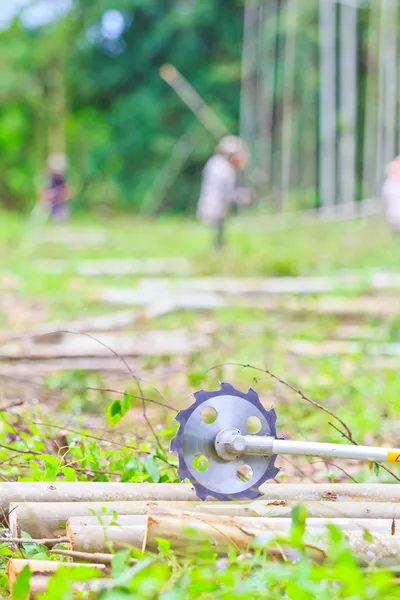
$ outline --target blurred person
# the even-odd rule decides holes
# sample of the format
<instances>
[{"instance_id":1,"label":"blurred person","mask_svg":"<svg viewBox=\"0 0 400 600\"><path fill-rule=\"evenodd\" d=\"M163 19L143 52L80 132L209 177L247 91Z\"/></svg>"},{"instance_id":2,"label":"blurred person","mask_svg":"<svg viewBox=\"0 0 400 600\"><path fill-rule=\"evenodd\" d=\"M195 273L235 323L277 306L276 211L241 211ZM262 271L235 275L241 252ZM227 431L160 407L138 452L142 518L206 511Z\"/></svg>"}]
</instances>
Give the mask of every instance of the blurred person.
<instances>
[{"instance_id":1,"label":"blurred person","mask_svg":"<svg viewBox=\"0 0 400 600\"><path fill-rule=\"evenodd\" d=\"M64 154L51 154L48 159L47 182L41 197L41 202L44 206L45 210L49 217L56 221L64 221L68 216L68 207L67 203L69 199L68 187L66 180L67 159Z\"/></svg>"},{"instance_id":2,"label":"blurred person","mask_svg":"<svg viewBox=\"0 0 400 600\"><path fill-rule=\"evenodd\" d=\"M385 203L385 212L387 221L394 231L400 232L400 156L397 156L386 168L387 177L383 185L382 192L382 198Z\"/></svg>"},{"instance_id":3,"label":"blurred person","mask_svg":"<svg viewBox=\"0 0 400 600\"><path fill-rule=\"evenodd\" d=\"M201 190L197 210L198 217L204 222L214 228L216 233L215 242L216 249L221 249L224 242L224 228L231 205L236 206L249 204L251 200L250 190L238 186L238 173L246 167L248 160L248 153L245 144L238 136L225 136L220 141L213 156L207 162L203 170Z\"/></svg>"}]
</instances>

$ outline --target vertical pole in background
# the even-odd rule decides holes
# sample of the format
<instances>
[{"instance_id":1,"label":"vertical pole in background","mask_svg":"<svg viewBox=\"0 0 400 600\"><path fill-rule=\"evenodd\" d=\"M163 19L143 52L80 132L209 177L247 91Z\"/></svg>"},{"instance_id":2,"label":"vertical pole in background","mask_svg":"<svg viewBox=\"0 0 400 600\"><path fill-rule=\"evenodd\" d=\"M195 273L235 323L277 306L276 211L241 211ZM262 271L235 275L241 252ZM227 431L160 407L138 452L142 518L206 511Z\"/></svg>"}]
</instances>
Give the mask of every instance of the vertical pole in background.
<instances>
[{"instance_id":1,"label":"vertical pole in background","mask_svg":"<svg viewBox=\"0 0 400 600\"><path fill-rule=\"evenodd\" d=\"M387 13L385 9L387 4L386 0L381 0L379 8L380 9L379 42L379 59L378 82L378 109L377 132L377 148L375 174L375 194L378 195L382 184L385 161L385 124L386 118L385 116L386 92L385 88L386 84L386 59L387 43L386 38L387 30Z\"/></svg>"},{"instance_id":2,"label":"vertical pole in background","mask_svg":"<svg viewBox=\"0 0 400 600\"><path fill-rule=\"evenodd\" d=\"M295 100L294 96L296 59L296 44L298 13L298 0L287 0L285 18L285 30L284 69L284 87L282 135L282 151L281 180L282 208L284 212L288 207L288 200L292 179L291 175L292 169L292 151L294 147L293 132L293 124L295 108Z\"/></svg>"},{"instance_id":3,"label":"vertical pole in background","mask_svg":"<svg viewBox=\"0 0 400 600\"><path fill-rule=\"evenodd\" d=\"M369 26L367 48L367 56L366 75L364 133L363 170L363 185L362 192L363 198L368 198L376 194L376 163L378 120L377 105L378 107L378 95L377 84L379 53L378 41L379 39L379 21L380 13L378 8L375 3L371 3L369 19Z\"/></svg>"},{"instance_id":4,"label":"vertical pole in background","mask_svg":"<svg viewBox=\"0 0 400 600\"><path fill-rule=\"evenodd\" d=\"M336 3L329 0L319 0L319 37L320 59L320 140L319 163L319 196L320 206L334 206L336 197Z\"/></svg>"},{"instance_id":5,"label":"vertical pole in background","mask_svg":"<svg viewBox=\"0 0 400 600\"><path fill-rule=\"evenodd\" d=\"M253 170L258 164L257 141L258 133L256 130L256 110L257 106L256 102L257 82L257 48L258 28L260 12L259 0L246 0L244 11L244 23L243 36L242 59L241 95L240 114L240 135L249 149L251 163L250 170Z\"/></svg>"},{"instance_id":6,"label":"vertical pole in background","mask_svg":"<svg viewBox=\"0 0 400 600\"><path fill-rule=\"evenodd\" d=\"M347 204L355 202L356 182L356 118L357 96L357 7L343 4L340 7L340 131L339 154L339 195L338 202Z\"/></svg>"},{"instance_id":7,"label":"vertical pole in background","mask_svg":"<svg viewBox=\"0 0 400 600\"><path fill-rule=\"evenodd\" d=\"M392 1L384 7L383 14L385 34L385 58L384 62L385 70L385 88L384 119L385 131L383 153L383 170L381 175L382 181L384 177L384 170L387 164L392 161L395 156L396 150L396 112L397 90L397 33L398 11L397 2Z\"/></svg>"},{"instance_id":8,"label":"vertical pole in background","mask_svg":"<svg viewBox=\"0 0 400 600\"><path fill-rule=\"evenodd\" d=\"M257 133L259 140L259 162L258 167L261 172L262 182L262 195L266 195L270 187L271 179L270 175L271 165L272 141L271 139L272 133L274 102L274 77L276 54L277 16L277 0L261 0L261 9L259 25L259 52L258 56L259 66L259 71L257 95L257 103L258 129Z\"/></svg>"}]
</instances>

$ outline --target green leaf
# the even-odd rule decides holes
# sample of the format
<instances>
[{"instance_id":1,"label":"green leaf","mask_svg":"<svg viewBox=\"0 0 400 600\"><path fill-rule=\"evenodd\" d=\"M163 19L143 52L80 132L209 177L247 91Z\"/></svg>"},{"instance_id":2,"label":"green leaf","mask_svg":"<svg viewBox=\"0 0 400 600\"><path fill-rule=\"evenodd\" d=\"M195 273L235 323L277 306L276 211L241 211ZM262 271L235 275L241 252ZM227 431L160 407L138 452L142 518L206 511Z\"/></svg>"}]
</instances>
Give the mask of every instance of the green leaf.
<instances>
[{"instance_id":1,"label":"green leaf","mask_svg":"<svg viewBox=\"0 0 400 600\"><path fill-rule=\"evenodd\" d=\"M31 574L30 569L27 564L21 571L18 575L12 590L12 597L11 595L12 600L26 600L27 597L29 597L30 585Z\"/></svg>"},{"instance_id":2,"label":"green leaf","mask_svg":"<svg viewBox=\"0 0 400 600\"><path fill-rule=\"evenodd\" d=\"M113 558L111 563L112 567L112 576L115 577L119 575L124 572L129 565L131 555L131 551L128 549L116 553Z\"/></svg>"},{"instance_id":3,"label":"green leaf","mask_svg":"<svg viewBox=\"0 0 400 600\"><path fill-rule=\"evenodd\" d=\"M110 425L115 425L119 423L123 416L123 406L120 400L117 399L110 403L107 410L107 418Z\"/></svg>"},{"instance_id":4,"label":"green leaf","mask_svg":"<svg viewBox=\"0 0 400 600\"><path fill-rule=\"evenodd\" d=\"M156 462L152 456L147 456L145 460L145 468L147 472L150 476L153 482L158 483L160 480L160 475L158 466Z\"/></svg>"},{"instance_id":5,"label":"green leaf","mask_svg":"<svg viewBox=\"0 0 400 600\"><path fill-rule=\"evenodd\" d=\"M63 467L61 470L61 471L64 476L66 481L69 482L73 482L77 481L77 478L76 473L74 469L70 467Z\"/></svg>"},{"instance_id":6,"label":"green leaf","mask_svg":"<svg viewBox=\"0 0 400 600\"><path fill-rule=\"evenodd\" d=\"M366 528L363 532L363 536L362 536L365 541L370 543L373 542L374 539L372 534Z\"/></svg>"},{"instance_id":7,"label":"green leaf","mask_svg":"<svg viewBox=\"0 0 400 600\"><path fill-rule=\"evenodd\" d=\"M161 538L156 538L156 540L158 544L158 549L160 554L167 555L169 554L171 549L171 545L169 541Z\"/></svg>"}]
</instances>

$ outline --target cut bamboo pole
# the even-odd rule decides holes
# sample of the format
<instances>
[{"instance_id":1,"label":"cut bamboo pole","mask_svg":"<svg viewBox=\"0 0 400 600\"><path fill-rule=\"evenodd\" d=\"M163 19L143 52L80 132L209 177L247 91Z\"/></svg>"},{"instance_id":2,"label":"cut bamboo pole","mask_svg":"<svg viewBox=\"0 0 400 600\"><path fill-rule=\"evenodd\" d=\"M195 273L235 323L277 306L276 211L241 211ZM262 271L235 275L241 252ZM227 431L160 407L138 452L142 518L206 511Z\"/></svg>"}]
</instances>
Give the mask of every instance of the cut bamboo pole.
<instances>
[{"instance_id":1,"label":"cut bamboo pole","mask_svg":"<svg viewBox=\"0 0 400 600\"><path fill-rule=\"evenodd\" d=\"M345 518L336 516L332 518L327 517L323 518L306 517L306 529L315 530L324 530L327 524L332 524L343 530L366 530L372 533L384 533L390 535L400 535L396 528L396 521L388 518L384 519L373 516L361 518ZM166 508L165 513L170 514L178 518L182 515L200 519L205 515L208 521L217 524L229 524L231 520L240 525L256 529L289 532L293 522L291 517L277 517L273 515L266 517L234 517L227 515L218 515L206 512L183 512L179 509L172 511ZM118 526L122 528L136 526L146 526L147 516L122 515L115 518L106 518L102 524L104 526ZM96 517L74 517L68 520L68 524L72 528L83 526L91 527L100 525ZM156 512L161 514L165 511L157 509ZM155 509L150 509L151 513Z\"/></svg>"},{"instance_id":2,"label":"cut bamboo pole","mask_svg":"<svg viewBox=\"0 0 400 600\"><path fill-rule=\"evenodd\" d=\"M73 582L73 592L97 592L112 585L112 581L109 579L95 579L84 582ZM42 594L47 591L50 581L50 576L34 575L30 581L30 593L29 598L31 599L35 598L38 594Z\"/></svg>"},{"instance_id":3,"label":"cut bamboo pole","mask_svg":"<svg viewBox=\"0 0 400 600\"><path fill-rule=\"evenodd\" d=\"M4 518L8 513L9 504L13 502L81 502L142 501L198 501L193 486L186 484L135 483L99 482L75 482L71 483L63 482L37 482L0 482L0 519L3 514Z\"/></svg>"},{"instance_id":4,"label":"cut bamboo pole","mask_svg":"<svg viewBox=\"0 0 400 600\"><path fill-rule=\"evenodd\" d=\"M101 526L105 528L115 527L136 526L144 526L146 522L146 514L141 515L107 515L103 516L101 515L97 516L93 515L72 517L68 518L66 526L74 527L88 527Z\"/></svg>"},{"instance_id":5,"label":"cut bamboo pole","mask_svg":"<svg viewBox=\"0 0 400 600\"><path fill-rule=\"evenodd\" d=\"M288 535L292 525L292 518L234 517L192 512L184 512L172 509L169 512L151 509L146 520L146 526L132 525L135 521L126 516L119 526L102 526L82 525L79 517L67 522L67 532L72 549L79 552L105 552L110 546L116 551L130 546L139 547L143 542L143 548L156 550L158 544L157 538L164 538L166 533L169 533L168 541L174 540L174 549L183 550L190 542L190 536L185 529L194 529L197 534L193 541L197 542L200 535L205 533L217 549L221 550L231 543L235 544L240 548L252 544L252 539L263 540L266 535ZM328 523L334 524L345 532L367 531L374 535L400 536L396 531L396 525L393 519L374 520L373 518L337 518L338 512L331 518L306 518L306 530L311 534L323 534ZM160 527L166 526L166 530L161 531ZM182 541L176 541L182 535ZM149 538L149 527L152 532ZM214 534L209 535L212 529Z\"/></svg>"},{"instance_id":6,"label":"cut bamboo pole","mask_svg":"<svg viewBox=\"0 0 400 600\"><path fill-rule=\"evenodd\" d=\"M306 520L307 526L310 530L323 527L329 522L347 530L367 529L372 531L396 535L396 517L382 518L375 516L373 503L368 505L372 508L368 513L368 509L357 511L359 503L343 503L345 507L342 514L341 508L342 504L338 504L338 510L334 511L334 506L329 502L310 502L305 505L307 516ZM249 528L253 530L259 529L266 530L289 530L292 523L292 508L297 503L293 503L286 514L282 511L260 511L260 517L219 515L196 512L189 510L183 512L173 506L169 511L153 507L149 509L149 515L156 514L166 514L179 518L189 518L194 520L205 521L209 523L229 525L233 524ZM313 505L331 505L323 508L313 506ZM374 503L383 506L391 506L384 503ZM346 510L346 504L351 504L350 510ZM285 508L275 506L274 508Z\"/></svg>"},{"instance_id":7,"label":"cut bamboo pole","mask_svg":"<svg viewBox=\"0 0 400 600\"><path fill-rule=\"evenodd\" d=\"M52 574L61 568L65 567L71 569L81 567L86 567L86 568L101 572L106 568L104 564L92 564L88 565L83 563L61 562L42 560L29 560L13 558L9 560L7 567L7 572L10 588L12 588L19 573L27 566L28 566L32 575L39 575L46 576Z\"/></svg>"},{"instance_id":8,"label":"cut bamboo pole","mask_svg":"<svg viewBox=\"0 0 400 600\"><path fill-rule=\"evenodd\" d=\"M332 340L328 340L321 342L314 342L303 340L294 340L289 343L288 348L289 352L295 355L302 356L317 357L343 355L350 355L377 356L384 356L395 357L400 356L400 344L388 342L376 343L352 341Z\"/></svg>"},{"instance_id":9,"label":"cut bamboo pole","mask_svg":"<svg viewBox=\"0 0 400 600\"><path fill-rule=\"evenodd\" d=\"M122 525L132 525L140 523L140 516L146 515L149 508L165 511L177 510L182 513L187 512L202 512L219 517L275 517L290 516L293 505L298 501L294 498L286 501L273 499L269 501L264 499L244 503L222 502L166 502L150 503L143 501L134 502L86 503L11 503L8 521L12 537L19 537L22 530L34 538L43 537L54 537L65 534L66 521L68 520L75 525L101 525L96 515L100 516L104 524L109 524L114 518L112 514L118 515L117 522ZM310 515L353 518L399 518L400 505L382 502L372 503L359 501L363 497L356 496L354 502L327 502L326 498L330 497L328 492L324 502L306 501L306 508L310 507ZM103 506L107 508L108 514L101 513ZM280 485L279 489L287 487Z\"/></svg>"},{"instance_id":10,"label":"cut bamboo pole","mask_svg":"<svg viewBox=\"0 0 400 600\"><path fill-rule=\"evenodd\" d=\"M75 551L92 553L110 551L110 547L114 552L131 547L141 548L143 546L146 529L146 525L138 526L126 526L122 527L114 526L105 527L99 526L86 526L84 525L70 526L67 521L67 535L69 538L71 549Z\"/></svg>"},{"instance_id":11,"label":"cut bamboo pole","mask_svg":"<svg viewBox=\"0 0 400 600\"><path fill-rule=\"evenodd\" d=\"M194 489L190 484L115 483L114 482L100 483L75 482L71 483L45 482L34 483L26 482L0 483L0 513L7 517L10 503L33 502L97 502L101 503L108 502L140 501L144 502L195 501L199 502ZM400 502L400 486L392 484L266 484L260 487L263 495L262 500L280 500L301 502L306 501L327 500L383 502Z\"/></svg>"},{"instance_id":12,"label":"cut bamboo pole","mask_svg":"<svg viewBox=\"0 0 400 600\"><path fill-rule=\"evenodd\" d=\"M168 510L172 505L183 512L187 510L235 516L258 516L258 509L253 507L251 502L236 503L230 502L190 502L181 501L152 502L142 501L102 502L17 502L11 503L9 507L8 526L13 537L19 537L22 531L34 538L45 537L54 537L65 534L66 521L70 518L81 517L82 519L86 517L100 515L104 518L108 515L115 513L120 516L131 515L146 515L150 504L160 510ZM108 510L105 515L102 511L104 507Z\"/></svg>"},{"instance_id":13,"label":"cut bamboo pole","mask_svg":"<svg viewBox=\"0 0 400 600\"><path fill-rule=\"evenodd\" d=\"M107 553L95 553L79 552L70 550L50 549L50 554L69 557L75 560L76 559L80 561L91 563L100 563L106 565L111 565L115 555ZM129 561L131 565L135 565L137 562L137 560L133 558Z\"/></svg>"},{"instance_id":14,"label":"cut bamboo pole","mask_svg":"<svg viewBox=\"0 0 400 600\"><path fill-rule=\"evenodd\" d=\"M151 513L148 519L146 534L143 546L144 550L157 550L159 538L169 541L173 550L177 553L186 555L193 548L198 550L199 541L206 539L217 553L225 553L232 547L242 551L249 547L257 547L269 544L283 532L276 532L255 530L235 523L233 519L230 525L208 522L205 515L202 521L197 518ZM360 562L370 564L373 560L377 565L398 564L400 557L400 537L381 534L375 534L373 541L365 540L365 532L351 530L344 532L348 545ZM322 559L326 556L326 551L329 544L326 534L316 531L305 534L304 542ZM276 555L286 555L284 544L279 541L279 546L275 548ZM266 551L273 554L275 547L271 546ZM294 550L289 550L289 554Z\"/></svg>"},{"instance_id":15,"label":"cut bamboo pole","mask_svg":"<svg viewBox=\"0 0 400 600\"><path fill-rule=\"evenodd\" d=\"M254 502L260 503L264 501L274 502L284 501L288 502L323 501L328 500L332 502L337 501L341 507L343 501L370 502L382 503L387 502L396 503L400 502L400 486L396 484L382 484L376 483L370 484L366 483L358 484L330 484L312 483L310 484L266 484L260 487L264 497Z\"/></svg>"},{"instance_id":16,"label":"cut bamboo pole","mask_svg":"<svg viewBox=\"0 0 400 600\"><path fill-rule=\"evenodd\" d=\"M308 517L323 518L344 518L355 519L359 518L368 519L400 519L400 505L393 502L382 502L358 501L349 502L343 501L338 502L322 501L305 501L304 504ZM280 500L274 502L254 502L254 508L258 507L259 515L266 517L290 517L293 508L301 500L284 501Z\"/></svg>"}]
</instances>

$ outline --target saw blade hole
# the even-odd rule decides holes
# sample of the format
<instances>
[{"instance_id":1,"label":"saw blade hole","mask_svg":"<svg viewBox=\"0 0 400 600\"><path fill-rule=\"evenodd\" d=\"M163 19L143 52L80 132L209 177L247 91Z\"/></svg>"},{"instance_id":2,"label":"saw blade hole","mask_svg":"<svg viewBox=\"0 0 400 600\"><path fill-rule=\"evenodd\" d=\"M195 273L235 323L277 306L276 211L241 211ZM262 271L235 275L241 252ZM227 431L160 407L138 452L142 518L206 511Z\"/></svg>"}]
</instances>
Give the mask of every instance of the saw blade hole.
<instances>
[{"instance_id":1,"label":"saw blade hole","mask_svg":"<svg viewBox=\"0 0 400 600\"><path fill-rule=\"evenodd\" d=\"M251 466L246 464L242 464L237 470L237 473L236 473L239 480L246 483L251 481L254 475L253 470Z\"/></svg>"},{"instance_id":2,"label":"saw blade hole","mask_svg":"<svg viewBox=\"0 0 400 600\"><path fill-rule=\"evenodd\" d=\"M206 424L213 424L216 420L218 416L218 413L216 409L210 406L207 406L202 409L201 413L201 417L202 421Z\"/></svg>"},{"instance_id":3,"label":"saw blade hole","mask_svg":"<svg viewBox=\"0 0 400 600\"><path fill-rule=\"evenodd\" d=\"M208 468L208 459L206 456L202 455L198 455L192 460L192 465L195 471L200 472L206 472Z\"/></svg>"},{"instance_id":4,"label":"saw blade hole","mask_svg":"<svg viewBox=\"0 0 400 600\"><path fill-rule=\"evenodd\" d=\"M258 417L254 416L248 417L245 424L247 432L251 434L256 434L260 431L262 426L261 421Z\"/></svg>"}]
</instances>

